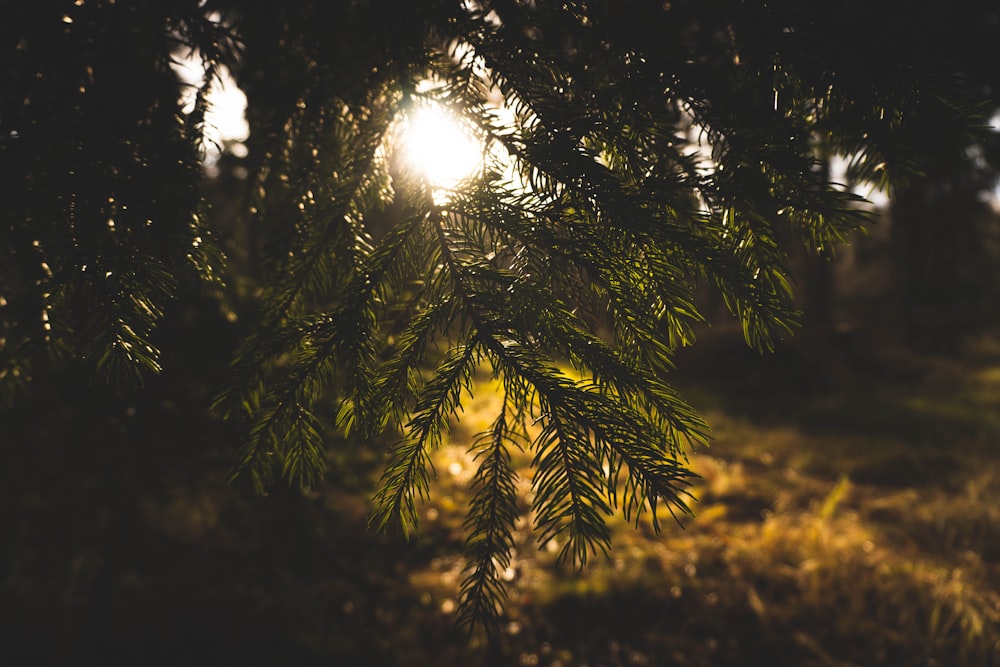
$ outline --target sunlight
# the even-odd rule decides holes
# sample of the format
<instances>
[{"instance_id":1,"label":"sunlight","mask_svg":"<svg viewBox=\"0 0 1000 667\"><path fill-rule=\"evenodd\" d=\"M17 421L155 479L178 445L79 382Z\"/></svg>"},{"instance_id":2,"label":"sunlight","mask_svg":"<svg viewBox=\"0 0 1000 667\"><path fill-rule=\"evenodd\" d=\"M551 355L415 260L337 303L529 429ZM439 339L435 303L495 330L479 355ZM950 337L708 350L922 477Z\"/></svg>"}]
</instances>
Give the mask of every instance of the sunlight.
<instances>
[{"instance_id":1,"label":"sunlight","mask_svg":"<svg viewBox=\"0 0 1000 667\"><path fill-rule=\"evenodd\" d=\"M226 67L219 66L208 97L209 106L205 116L204 135L206 152L202 163L211 176L217 172L216 164L224 148L239 157L247 155L245 141L249 135L249 126L245 115L247 99ZM200 55L195 51L183 57L178 57L171 61L171 66L182 84L181 110L186 116L194 110L198 90L204 82L206 74Z\"/></svg>"},{"instance_id":2,"label":"sunlight","mask_svg":"<svg viewBox=\"0 0 1000 667\"><path fill-rule=\"evenodd\" d=\"M428 104L414 110L404 122L401 137L401 144L405 163L424 177L433 188L435 201L444 197L444 191L452 189L462 180L471 176L483 165L483 152L480 144L455 116L439 105Z\"/></svg>"}]
</instances>

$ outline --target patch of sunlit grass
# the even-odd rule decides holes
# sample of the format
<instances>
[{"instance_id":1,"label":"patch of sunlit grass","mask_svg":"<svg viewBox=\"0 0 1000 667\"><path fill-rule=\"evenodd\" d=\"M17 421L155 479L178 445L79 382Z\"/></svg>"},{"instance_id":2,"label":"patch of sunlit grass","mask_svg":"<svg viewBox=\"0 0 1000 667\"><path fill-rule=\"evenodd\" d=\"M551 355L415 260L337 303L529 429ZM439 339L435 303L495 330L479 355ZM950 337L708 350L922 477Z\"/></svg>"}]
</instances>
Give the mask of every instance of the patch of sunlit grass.
<instances>
[{"instance_id":1,"label":"patch of sunlit grass","mask_svg":"<svg viewBox=\"0 0 1000 667\"><path fill-rule=\"evenodd\" d=\"M731 665L774 663L811 665L912 664L998 664L1000 657L1000 476L995 462L981 461L949 470L947 483L919 476L908 484L905 469L888 484L863 478L873 465L922 456L898 438L813 434L788 426L765 428L719 411L709 415L717 439L711 448L691 454L691 467L702 476L694 488L696 517L679 526L666 515L658 537L643 522L639 530L619 517L609 517L615 546L608 558L595 557L580 571L556 565L559 543L538 544L530 530L530 477L528 453L515 459L521 468L520 492L522 515L516 527L514 559L506 577L510 590L502 646L516 664L571 665L584 656L591 663L634 665L648 664ZM454 614L463 563L460 554L468 479L474 464L466 450L470 437L489 427L499 408L498 387L486 382L453 428L452 438L435 455L437 473L424 527L455 548L412 572L411 583L427 595L434 613Z\"/></svg>"}]
</instances>

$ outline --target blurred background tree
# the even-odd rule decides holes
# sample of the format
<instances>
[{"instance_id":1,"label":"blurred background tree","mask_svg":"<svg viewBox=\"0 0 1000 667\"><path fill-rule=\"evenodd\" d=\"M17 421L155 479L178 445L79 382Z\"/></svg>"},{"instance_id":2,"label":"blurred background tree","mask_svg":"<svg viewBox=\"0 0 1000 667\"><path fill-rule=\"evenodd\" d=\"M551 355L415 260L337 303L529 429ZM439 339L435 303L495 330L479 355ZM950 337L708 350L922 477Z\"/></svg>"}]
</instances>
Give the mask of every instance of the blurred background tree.
<instances>
[{"instance_id":1,"label":"blurred background tree","mask_svg":"<svg viewBox=\"0 0 1000 667\"><path fill-rule=\"evenodd\" d=\"M0 173L8 186L0 224L0 383L6 404L16 407L50 386L52 372L99 378L131 397L172 358L181 366L219 358L238 339L227 381L201 368L198 397L217 391L216 409L245 430L233 478L267 491L278 474L307 487L323 476L330 433L364 439L400 430L403 439L388 448L372 520L378 528L416 528L415 500L428 489L429 456L482 366L503 382L504 404L492 428L470 445L481 461L467 523L468 566L460 617L470 626L497 617L516 514L510 453L528 446L534 455L535 524L542 541L560 536L567 561L609 548L605 514L618 504L630 520L657 519L657 504L685 513L686 449L705 440L706 425L666 381L677 349L693 344L706 289L733 314L750 346L765 351L801 324L792 288L794 257L806 263L806 320L831 327L829 252L872 220L873 206L831 177L831 159L847 160L847 183L876 183L890 192L906 333L915 344L973 326L996 285L995 258L989 251L996 218L962 214L993 187L995 75L973 47L996 37L997 10L932 3L666 2L288 2L78 0L74 2L4 3ZM482 147L482 164L459 184L436 184L404 164L398 138L417 110L431 105L449 111ZM223 151L215 180L205 176L209 96L226 70L248 97L246 155ZM201 63L193 106L185 110L179 59Z\"/></svg>"}]
</instances>

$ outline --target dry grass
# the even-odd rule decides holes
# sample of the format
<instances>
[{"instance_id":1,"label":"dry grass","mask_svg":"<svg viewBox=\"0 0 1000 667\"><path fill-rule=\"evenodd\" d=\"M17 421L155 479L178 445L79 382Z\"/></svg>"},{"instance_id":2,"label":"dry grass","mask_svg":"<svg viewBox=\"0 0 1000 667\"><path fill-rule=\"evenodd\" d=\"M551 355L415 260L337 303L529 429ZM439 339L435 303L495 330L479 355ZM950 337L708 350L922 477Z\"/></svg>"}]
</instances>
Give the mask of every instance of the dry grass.
<instances>
[{"instance_id":1,"label":"dry grass","mask_svg":"<svg viewBox=\"0 0 1000 667\"><path fill-rule=\"evenodd\" d=\"M517 553L510 577L513 592L500 653L505 665L752 665L1000 665L1000 429L996 429L1000 395L1000 370L990 367L962 377L950 369L945 391L939 383L891 400L863 407L888 411L869 432L833 433L789 423L756 424L715 407L708 415L717 435L713 448L693 454L690 464L699 474L697 517L681 528L665 520L666 531L658 536L611 516L616 546L609 559L596 559L579 573L555 566L556 544L536 545L529 528L530 487L522 485L526 515L517 532ZM440 450L434 501L425 508L425 532L457 548L461 542L461 515L472 465L460 443L493 417L493 397L467 406L454 443ZM450 616L461 573L461 559L453 555L437 557L410 577L434 612ZM909 441L912 424L900 423L899 433L886 433L885 424L914 414L954 438L947 446ZM474 661L484 654L484 645L474 642L463 660Z\"/></svg>"},{"instance_id":2,"label":"dry grass","mask_svg":"<svg viewBox=\"0 0 1000 667\"><path fill-rule=\"evenodd\" d=\"M559 544L538 545L530 530L530 482L523 474L515 559L508 573L511 595L500 641L490 652L480 636L468 641L454 627L455 600L461 575L462 522L473 466L464 444L495 417L499 398L496 387L481 381L447 444L436 453L437 478L420 533L412 543L366 531L368 501L384 448L340 440L331 447L329 481L308 494L276 485L268 499L244 494L224 482L239 436L230 426L201 415L198 401L176 405L153 396L137 405L105 401L82 379L60 378L56 390L6 417L4 434L12 444L0 476L6 511L0 519L8 545L0 551L0 636L7 664L239 664L427 667L431 665L664 666L1000 666L1000 339L983 340L971 364L872 354L873 371L841 370L825 390L816 389L810 369L769 359L757 367L709 345L710 366L677 383L715 427L713 446L692 454L691 464L699 474L697 516L682 528L665 519L661 536L609 516L616 548L578 573L555 565Z\"/></svg>"}]
</instances>

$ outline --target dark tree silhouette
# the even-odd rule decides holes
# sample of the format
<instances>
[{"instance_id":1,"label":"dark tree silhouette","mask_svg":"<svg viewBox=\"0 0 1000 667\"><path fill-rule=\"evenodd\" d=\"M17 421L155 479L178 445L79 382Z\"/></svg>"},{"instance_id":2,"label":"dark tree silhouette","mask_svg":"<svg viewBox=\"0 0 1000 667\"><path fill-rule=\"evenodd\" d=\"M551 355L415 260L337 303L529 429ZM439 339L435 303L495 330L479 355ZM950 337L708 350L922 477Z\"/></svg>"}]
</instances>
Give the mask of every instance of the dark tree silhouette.
<instances>
[{"instance_id":1,"label":"dark tree silhouette","mask_svg":"<svg viewBox=\"0 0 1000 667\"><path fill-rule=\"evenodd\" d=\"M926 157L919 172L901 181L894 190L891 207L893 254L896 284L902 307L903 339L914 348L939 352L956 350L962 336L981 322L995 323L995 318L982 312L991 309L997 293L996 254L996 220L986 198L996 186L999 169L997 133L969 137L962 126L942 122L934 114L922 119L920 110L915 110L909 143L918 143ZM960 87L979 95L984 115L995 115L1000 109L1000 76L981 50L1000 36L1000 9L983 7L971 22L970 16L934 8L933 20L912 31L912 52L919 52L921 45L935 45L934 51L946 54L939 65L945 68L952 88Z\"/></svg>"}]
</instances>

